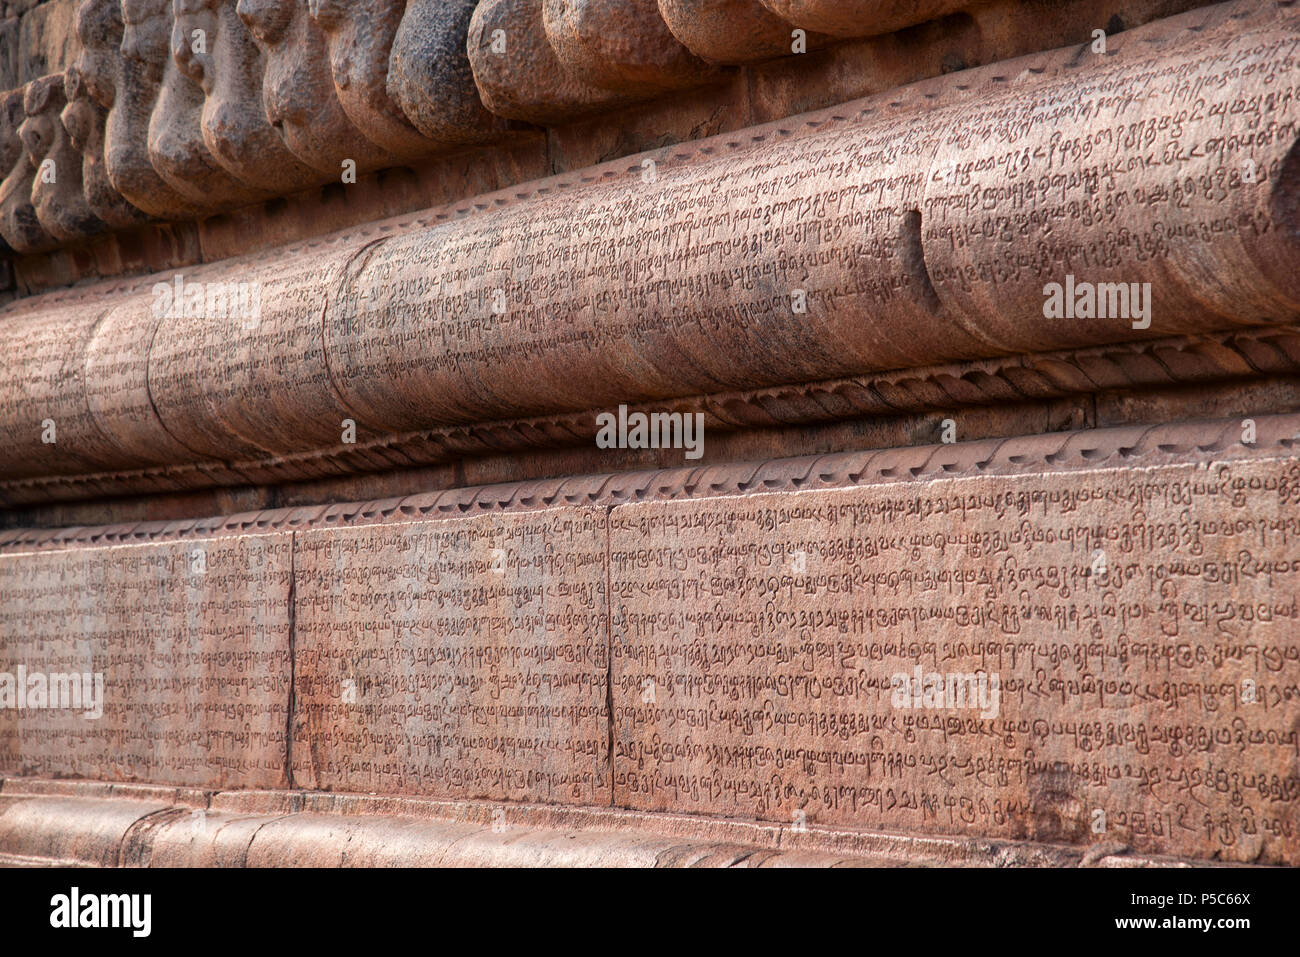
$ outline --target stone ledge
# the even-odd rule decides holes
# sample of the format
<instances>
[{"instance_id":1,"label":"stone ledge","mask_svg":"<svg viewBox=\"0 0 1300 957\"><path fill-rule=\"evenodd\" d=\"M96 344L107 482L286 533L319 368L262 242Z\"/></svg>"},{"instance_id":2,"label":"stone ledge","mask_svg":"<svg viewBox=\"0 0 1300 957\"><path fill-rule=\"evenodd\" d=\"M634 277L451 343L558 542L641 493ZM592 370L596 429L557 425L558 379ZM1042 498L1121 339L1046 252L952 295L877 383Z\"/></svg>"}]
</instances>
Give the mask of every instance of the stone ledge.
<instances>
[{"instance_id":1,"label":"stone ledge","mask_svg":"<svg viewBox=\"0 0 1300 957\"><path fill-rule=\"evenodd\" d=\"M14 450L5 478L11 481L132 471L197 462L241 463L278 457L317 475L352 423L361 452L382 460L394 435L540 416L562 416L617 403L642 404L956 362L1293 323L1300 307L1292 223L1298 102L1278 107L1277 130L1258 143L1244 115L1230 137L1204 117L1145 157L1127 157L1118 143L1094 148L1121 158L1104 160L1038 142L1033 130L1054 120L1058 97L1086 90L1089 116L1070 120L1080 138L1097 124L1160 123L1192 96L1185 74L1231 98L1219 82L1237 56L1253 56L1261 90L1293 69L1282 53L1296 10L1266 5L1199 32L1175 30L1177 18L1131 32L1124 47L1083 67L1072 49L973 71L964 93L950 76L815 116L659 153L658 178L643 184L638 164L610 163L557 183L479 197L469 219L452 210L288 250L281 258L249 257L100 299L102 290L30 300L7 310L2 339L12 359L0 373L0 396L23 396L0 405L0 439ZM1043 283L1072 286L1076 268L1113 295L1146 288L1146 318L1049 315ZM1261 177L1250 183L1233 173L1220 194L1197 186L1172 206L1190 174L1207 164L1203 143L1247 142ZM260 289L256 322L189 314L190 290ZM1051 167L1008 186L995 168L1011 154ZM1207 267L1234 277L1231 287L1197 285ZM990 214L984 206L1008 190L1015 215ZM1141 81L1153 92L1133 103L1112 94ZM1139 195L1171 210L1153 226ZM1105 265L1088 266L1090 248L1106 248ZM58 426L58 442L45 441L45 422Z\"/></svg>"},{"instance_id":2,"label":"stone ledge","mask_svg":"<svg viewBox=\"0 0 1300 957\"><path fill-rule=\"evenodd\" d=\"M1205 465L1272 458L1289 459L1300 446L1300 414L1257 414L1257 440L1251 447L1239 442L1242 418L1205 420L1072 431L756 461L563 477L458 488L376 500L271 509L194 519L0 530L0 555L59 548L98 547L446 518L563 506L616 506L634 502L682 500L779 491L830 489L896 482L925 484L936 479L976 475L1021 475L1029 472L1058 473L1082 469L1147 467L1193 462Z\"/></svg>"},{"instance_id":3,"label":"stone ledge","mask_svg":"<svg viewBox=\"0 0 1300 957\"><path fill-rule=\"evenodd\" d=\"M1258 419L1252 445L1242 444L1244 422L1191 423L686 470L465 490L463 498L389 501L214 521L209 529L155 527L134 545L132 528L40 533L0 557L0 587L23 611L0 616L7 673L107 673L100 721L45 707L0 713L0 767L18 774L168 783L193 789L304 788L435 799L588 806L790 822L995 840L1090 845L1095 832L1149 854L1273 863L1295 862L1296 732L1288 726L1295 660L1294 558L1297 416ZM949 711L898 701L892 685L916 665L1004 679L1006 699L956 697Z\"/></svg>"},{"instance_id":4,"label":"stone ledge","mask_svg":"<svg viewBox=\"0 0 1300 957\"><path fill-rule=\"evenodd\" d=\"M451 802L298 791L180 793L171 788L12 778L0 780L0 866L450 866L777 867L1007 867L1153 867L1208 866L1197 862L1134 853L1121 845L1098 845L1095 850L1029 842L973 840L810 826L804 831L753 821L632 812L606 808L555 807L484 802Z\"/></svg>"}]
</instances>

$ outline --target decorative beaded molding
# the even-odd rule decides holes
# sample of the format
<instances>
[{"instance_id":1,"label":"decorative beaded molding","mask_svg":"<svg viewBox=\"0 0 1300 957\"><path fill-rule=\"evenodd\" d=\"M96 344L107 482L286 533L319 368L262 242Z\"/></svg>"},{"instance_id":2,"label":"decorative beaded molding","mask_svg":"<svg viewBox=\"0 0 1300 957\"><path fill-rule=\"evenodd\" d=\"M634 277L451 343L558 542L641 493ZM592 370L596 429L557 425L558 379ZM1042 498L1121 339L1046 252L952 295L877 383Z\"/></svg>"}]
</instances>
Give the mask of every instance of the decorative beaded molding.
<instances>
[{"instance_id":1,"label":"decorative beaded molding","mask_svg":"<svg viewBox=\"0 0 1300 957\"><path fill-rule=\"evenodd\" d=\"M1090 430L743 463L559 478L455 489L375 501L265 510L228 516L165 522L157 521L88 527L16 529L0 532L0 553L92 546L105 546L221 536L460 517L503 511L531 510L562 506L615 506L631 502L659 501L849 487L896 482L928 482L936 479L1188 463L1203 464L1265 458L1293 458L1296 485L1300 488L1300 414L1255 417L1257 441L1248 447L1241 442L1242 419L1230 419Z\"/></svg>"},{"instance_id":2,"label":"decorative beaded molding","mask_svg":"<svg viewBox=\"0 0 1300 957\"><path fill-rule=\"evenodd\" d=\"M709 431L809 424L870 415L892 415L936 409L1034 401L1115 389L1186 385L1261 376L1300 374L1300 326L1286 326L965 363L759 390L694 397L631 407L631 411L702 412ZM55 476L0 482L0 504L18 505L105 495L304 480L444 462L467 455L571 447L594 441L597 410L582 413L461 426L384 437L304 454L224 463L206 463L72 476Z\"/></svg>"}]
</instances>

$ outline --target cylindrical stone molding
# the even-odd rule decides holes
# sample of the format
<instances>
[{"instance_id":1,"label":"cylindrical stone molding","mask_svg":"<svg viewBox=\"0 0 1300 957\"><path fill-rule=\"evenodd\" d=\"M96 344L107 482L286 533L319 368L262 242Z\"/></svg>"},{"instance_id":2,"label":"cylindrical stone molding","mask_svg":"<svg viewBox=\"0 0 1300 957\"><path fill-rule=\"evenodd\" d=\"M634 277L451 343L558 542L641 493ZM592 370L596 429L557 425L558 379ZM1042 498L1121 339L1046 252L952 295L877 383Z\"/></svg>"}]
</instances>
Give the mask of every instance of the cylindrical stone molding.
<instances>
[{"instance_id":1,"label":"cylindrical stone molding","mask_svg":"<svg viewBox=\"0 0 1300 957\"><path fill-rule=\"evenodd\" d=\"M0 321L8 361L0 433L11 441L6 477L39 458L48 474L76 472L106 435L121 452L120 469L156 463L151 443L164 432L199 461L337 448L351 419L359 435L386 434L995 357L1293 322L1300 313L1300 243L1297 214L1300 73L1290 52L1300 15L1292 6L1251 4L1197 32L1168 21L1097 57L1069 49L946 77L828 111L594 168L571 176L480 198L473 216L430 215L442 223L333 239L148 281L141 292L113 303L92 352L60 360L53 343L28 334L58 306L32 301ZM94 436L40 450L36 410L72 400L93 409ZM83 378L28 374L58 360L86 369ZM101 369L126 375L130 388L100 384ZM968 91L949 104L943 95L956 82Z\"/></svg>"}]
</instances>

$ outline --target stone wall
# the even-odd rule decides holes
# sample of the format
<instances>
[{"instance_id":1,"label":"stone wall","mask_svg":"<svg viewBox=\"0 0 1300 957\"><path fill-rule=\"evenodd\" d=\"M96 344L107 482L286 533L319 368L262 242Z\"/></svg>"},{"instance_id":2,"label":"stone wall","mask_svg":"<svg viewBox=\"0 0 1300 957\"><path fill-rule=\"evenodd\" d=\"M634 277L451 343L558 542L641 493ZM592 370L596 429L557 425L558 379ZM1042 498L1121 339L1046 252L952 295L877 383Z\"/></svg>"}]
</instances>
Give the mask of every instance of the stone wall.
<instances>
[{"instance_id":1,"label":"stone wall","mask_svg":"<svg viewBox=\"0 0 1300 957\"><path fill-rule=\"evenodd\" d=\"M902 4L859 0L393 0L364 4L286 0L62 0L0 9L0 227L9 279L0 332L0 865L524 864L1019 865L1300 864L1300 562L1300 13L1290 0L996 0Z\"/></svg>"}]
</instances>

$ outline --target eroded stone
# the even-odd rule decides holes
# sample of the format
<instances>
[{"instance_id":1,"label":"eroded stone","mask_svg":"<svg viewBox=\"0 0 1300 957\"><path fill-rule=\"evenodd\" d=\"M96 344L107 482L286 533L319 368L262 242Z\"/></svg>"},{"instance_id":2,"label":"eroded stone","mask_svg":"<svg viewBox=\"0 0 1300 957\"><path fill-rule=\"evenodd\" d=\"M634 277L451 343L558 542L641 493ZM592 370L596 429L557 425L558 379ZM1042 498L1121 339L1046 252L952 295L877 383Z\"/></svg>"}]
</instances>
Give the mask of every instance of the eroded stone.
<instances>
[{"instance_id":1,"label":"eroded stone","mask_svg":"<svg viewBox=\"0 0 1300 957\"><path fill-rule=\"evenodd\" d=\"M394 165L397 158L370 141L350 122L336 95L325 36L308 11L308 0L239 0L237 10L264 56L262 84L265 114L272 126L278 130L288 148L302 163L342 180L346 162L363 171Z\"/></svg>"},{"instance_id":2,"label":"eroded stone","mask_svg":"<svg viewBox=\"0 0 1300 957\"><path fill-rule=\"evenodd\" d=\"M59 117L73 147L81 156L81 180L85 202L93 214L111 228L125 228L147 221L148 214L134 206L112 186L105 160L107 110L91 96L87 84L74 63L65 74L64 91L67 104Z\"/></svg>"},{"instance_id":3,"label":"eroded stone","mask_svg":"<svg viewBox=\"0 0 1300 957\"><path fill-rule=\"evenodd\" d=\"M107 226L94 214L86 200L82 176L82 159L63 126L61 114L67 103L64 92L65 77L61 74L54 74L34 81L27 86L24 98L25 119L19 129L29 160L35 168L31 199L38 221L50 235L63 242L82 240L102 232Z\"/></svg>"},{"instance_id":4,"label":"eroded stone","mask_svg":"<svg viewBox=\"0 0 1300 957\"><path fill-rule=\"evenodd\" d=\"M311 0L310 12L327 37L331 70L339 102L352 123L370 139L404 162L426 157L436 150L437 144L425 137L414 127L388 92L389 63L395 37L406 10L408 0L376 0L360 6L341 0Z\"/></svg>"},{"instance_id":5,"label":"eroded stone","mask_svg":"<svg viewBox=\"0 0 1300 957\"><path fill-rule=\"evenodd\" d=\"M720 77L718 70L692 54L671 32L660 13L656 0L543 0L544 27L560 64L570 75L592 85L631 95L651 95L707 82Z\"/></svg>"},{"instance_id":6,"label":"eroded stone","mask_svg":"<svg viewBox=\"0 0 1300 957\"><path fill-rule=\"evenodd\" d=\"M476 7L468 30L468 53L476 84L484 104L493 112L503 117L540 124L560 123L579 116L612 108L634 99L578 80L563 69L545 33L541 4L533 0L481 0Z\"/></svg>"},{"instance_id":7,"label":"eroded stone","mask_svg":"<svg viewBox=\"0 0 1300 957\"><path fill-rule=\"evenodd\" d=\"M0 656L16 687L21 666L25 708L0 708L0 771L10 774L93 777L103 780L146 781L202 786L281 787L288 785L286 768L289 683L290 535L269 535L154 545L98 548L0 557ZM34 705L41 683L63 690Z\"/></svg>"},{"instance_id":8,"label":"eroded stone","mask_svg":"<svg viewBox=\"0 0 1300 957\"><path fill-rule=\"evenodd\" d=\"M979 0L759 0L772 12L794 25L837 36L871 36L887 33L942 16L974 5Z\"/></svg>"},{"instance_id":9,"label":"eroded stone","mask_svg":"<svg viewBox=\"0 0 1300 957\"><path fill-rule=\"evenodd\" d=\"M0 139L7 142L2 152L15 158L0 186L0 233L10 248L23 253L39 252L55 247L59 242L41 225L32 201L32 191L37 171L33 164L20 130L26 118L24 103L26 87L6 93L0 103Z\"/></svg>"},{"instance_id":10,"label":"eroded stone","mask_svg":"<svg viewBox=\"0 0 1300 957\"><path fill-rule=\"evenodd\" d=\"M616 507L610 525L615 803L643 809L687 811L799 823L828 822L902 831L1027 838L1048 843L1120 842L1140 850L1237 861L1298 862L1300 738L1288 700L1300 669L1294 536L1300 464L1290 460L1059 475L941 480L926 484Z\"/></svg>"},{"instance_id":11,"label":"eroded stone","mask_svg":"<svg viewBox=\"0 0 1300 957\"><path fill-rule=\"evenodd\" d=\"M197 206L209 210L229 208L268 198L271 194L241 183L222 168L208 150L203 138L202 121L204 97L201 89L180 70L176 61L177 54L192 42L190 38L176 34L171 0L123 0L124 35L122 50L124 55L136 60L139 68L160 73L159 87L149 123L148 152L155 170L175 191Z\"/></svg>"},{"instance_id":12,"label":"eroded stone","mask_svg":"<svg viewBox=\"0 0 1300 957\"><path fill-rule=\"evenodd\" d=\"M225 170L240 181L278 195L299 190L326 181L325 174L297 160L267 119L262 92L263 58L232 2L224 0L176 0L173 53L178 69L202 89L204 96L201 124L203 140L208 151Z\"/></svg>"},{"instance_id":13,"label":"eroded stone","mask_svg":"<svg viewBox=\"0 0 1300 957\"><path fill-rule=\"evenodd\" d=\"M827 38L817 33L797 35L789 22L775 15L759 0L658 0L659 10L671 33L693 53L708 61L730 64L749 63L802 53L824 44Z\"/></svg>"},{"instance_id":14,"label":"eroded stone","mask_svg":"<svg viewBox=\"0 0 1300 957\"><path fill-rule=\"evenodd\" d=\"M122 4L117 0L84 0L77 12L77 31L83 45L74 69L95 101L109 112L105 122L104 163L110 184L135 207L162 219L192 218L203 209L177 192L154 170L148 147L150 121L162 78L162 60L132 54L122 48L125 37Z\"/></svg>"},{"instance_id":15,"label":"eroded stone","mask_svg":"<svg viewBox=\"0 0 1300 957\"><path fill-rule=\"evenodd\" d=\"M600 509L560 509L540 512L308 532L299 535L295 563L296 589L294 780L302 786L325 789L582 804L609 802L608 726L606 716L605 515Z\"/></svg>"},{"instance_id":16,"label":"eroded stone","mask_svg":"<svg viewBox=\"0 0 1300 957\"><path fill-rule=\"evenodd\" d=\"M405 13L392 44L387 82L388 93L415 127L431 140L442 145L469 145L483 143L499 138L511 128L507 123L487 110L479 97L467 50L467 34L477 0L408 0Z\"/></svg>"}]
</instances>

